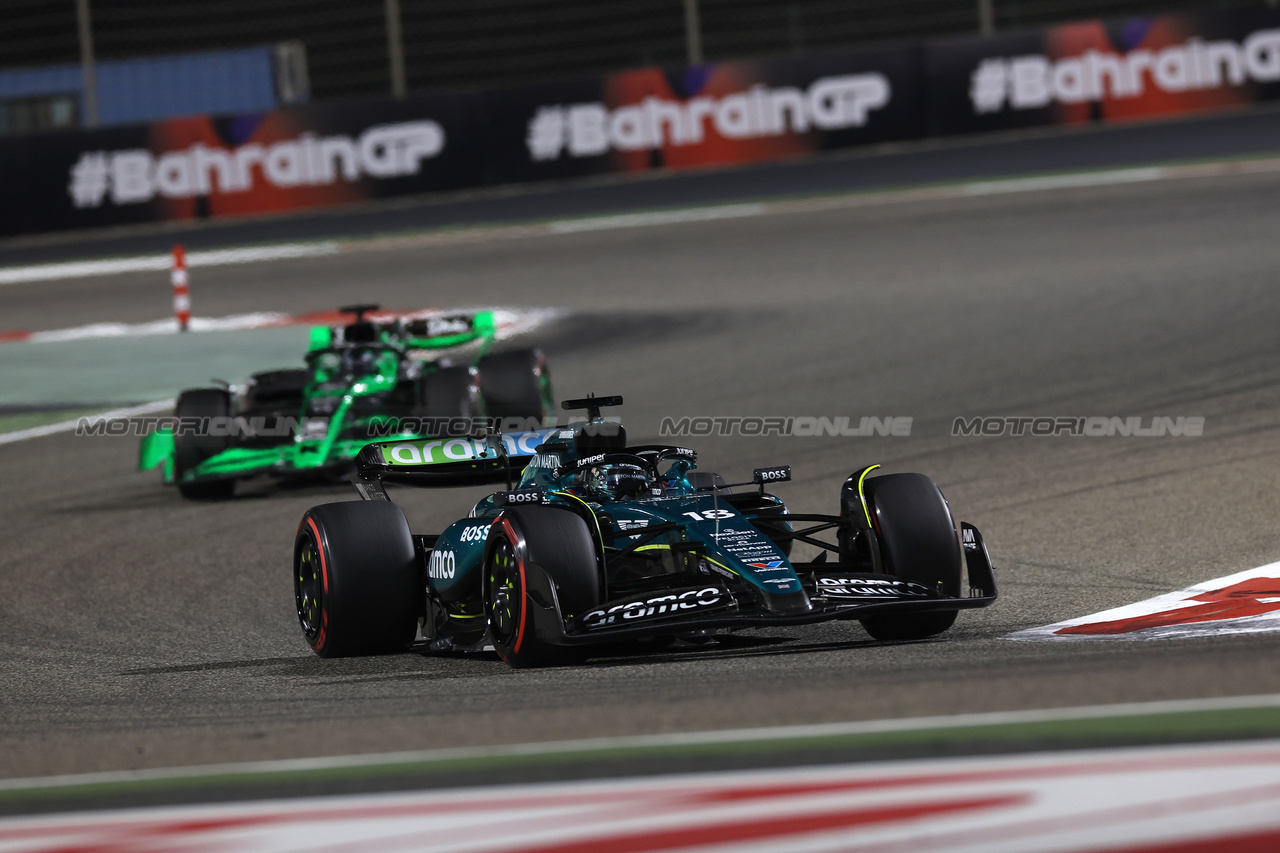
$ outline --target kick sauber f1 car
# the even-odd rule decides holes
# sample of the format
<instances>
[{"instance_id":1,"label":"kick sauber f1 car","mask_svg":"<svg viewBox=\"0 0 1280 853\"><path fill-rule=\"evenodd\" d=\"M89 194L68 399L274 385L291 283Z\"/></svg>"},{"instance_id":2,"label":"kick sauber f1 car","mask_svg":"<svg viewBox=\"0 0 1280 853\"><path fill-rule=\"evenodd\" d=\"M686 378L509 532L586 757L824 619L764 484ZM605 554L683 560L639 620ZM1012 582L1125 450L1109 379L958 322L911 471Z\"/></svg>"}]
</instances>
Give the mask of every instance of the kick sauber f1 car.
<instances>
[{"instance_id":1,"label":"kick sauber f1 car","mask_svg":"<svg viewBox=\"0 0 1280 853\"><path fill-rule=\"evenodd\" d=\"M398 317L376 323L364 315L380 310L377 305L355 305L340 310L355 316L346 326L314 326L305 367L256 373L244 386L196 389L183 392L176 403L173 426L160 429L143 438L139 462L140 471L162 466L164 479L189 498L224 498L232 495L236 480L263 474L285 477L346 475L359 451L375 436L424 437L448 432L431 426L480 418L542 422L552 405L549 374L542 354L533 348L491 352L497 325L492 311Z\"/></svg>"},{"instance_id":2,"label":"kick sauber f1 car","mask_svg":"<svg viewBox=\"0 0 1280 853\"><path fill-rule=\"evenodd\" d=\"M997 599L993 571L981 534L972 524L957 525L937 485L921 474L871 475L877 464L852 473L840 490L838 515L792 514L765 486L791 479L789 466L756 468L750 483L730 484L714 473L697 470L694 450L666 445L627 446L624 427L600 418L601 407L622 404L619 396L565 401L565 410L587 410L587 419L561 428L485 437L375 442L360 452L353 481L363 500L325 504L306 511L296 531L293 568L296 610L305 638L315 652L324 657L393 653L407 650L467 652L492 648L513 667L580 661L592 645L664 637L702 638L721 630L857 619L875 639L922 639L948 630L962 609L988 606ZM438 485L505 482L507 488L485 497L439 535L413 534L400 507L388 499L385 484ZM819 547L822 556L802 563L789 559L797 542Z\"/></svg>"}]
</instances>

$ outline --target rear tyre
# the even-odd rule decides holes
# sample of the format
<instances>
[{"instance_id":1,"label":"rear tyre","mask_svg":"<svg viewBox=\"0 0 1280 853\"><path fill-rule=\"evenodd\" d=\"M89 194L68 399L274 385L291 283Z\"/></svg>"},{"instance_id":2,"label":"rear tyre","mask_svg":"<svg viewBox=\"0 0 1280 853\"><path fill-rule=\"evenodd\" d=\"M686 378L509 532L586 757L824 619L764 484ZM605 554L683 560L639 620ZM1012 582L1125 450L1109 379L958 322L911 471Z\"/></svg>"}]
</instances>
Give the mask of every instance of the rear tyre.
<instances>
[{"instance_id":1,"label":"rear tyre","mask_svg":"<svg viewBox=\"0 0 1280 853\"><path fill-rule=\"evenodd\" d=\"M499 656L515 668L568 664L582 660L585 656L581 649L553 646L536 635L529 597L529 564L535 564L545 570L554 585L561 612L565 618L580 617L601 602L601 589L595 547L586 523L573 512L558 508L530 506L510 509L492 526L483 580L484 603L490 637Z\"/></svg>"},{"instance_id":2,"label":"rear tyre","mask_svg":"<svg viewBox=\"0 0 1280 853\"><path fill-rule=\"evenodd\" d=\"M476 373L468 366L442 367L420 378L416 413L420 417L433 419L478 418L480 406L480 386Z\"/></svg>"},{"instance_id":3,"label":"rear tyre","mask_svg":"<svg viewBox=\"0 0 1280 853\"><path fill-rule=\"evenodd\" d=\"M246 393L246 400L249 408L268 408L287 409L295 412L300 406L304 390L310 380L311 372L304 368L291 368L261 372L253 375Z\"/></svg>"},{"instance_id":4,"label":"rear tyre","mask_svg":"<svg viewBox=\"0 0 1280 853\"><path fill-rule=\"evenodd\" d=\"M182 482L183 474L231 446L232 435L210 435L208 427L212 418L229 418L231 411L230 394L223 389L197 389L183 392L178 398L174 413L178 423L174 437L174 471L180 493L186 498L208 500L230 498L234 492L234 478L200 482ZM184 419L198 419L199 430L183 429Z\"/></svg>"},{"instance_id":5,"label":"rear tyre","mask_svg":"<svg viewBox=\"0 0 1280 853\"><path fill-rule=\"evenodd\" d=\"M532 349L521 349L483 356L478 363L481 383L481 391L487 417L500 419L513 418L536 422L536 428L541 426L551 400L550 376L542 352Z\"/></svg>"},{"instance_id":6,"label":"rear tyre","mask_svg":"<svg viewBox=\"0 0 1280 853\"><path fill-rule=\"evenodd\" d=\"M287 419L297 419L301 416L305 389L312 375L308 369L282 369L257 373L251 377L244 397L243 416L249 419L261 418L262 433L246 438L242 443L248 446L263 447L289 443L292 439L292 431L288 427Z\"/></svg>"},{"instance_id":7,"label":"rear tyre","mask_svg":"<svg viewBox=\"0 0 1280 853\"><path fill-rule=\"evenodd\" d=\"M396 653L404 650L414 639L421 610L421 587L414 543L406 520L398 504L383 501L327 503L307 510L296 533L294 553L294 588L298 617L306 642L323 658Z\"/></svg>"},{"instance_id":8,"label":"rear tyre","mask_svg":"<svg viewBox=\"0 0 1280 853\"><path fill-rule=\"evenodd\" d=\"M951 597L960 596L962 554L953 518L939 488L927 476L912 473L886 475L866 480L865 493L874 513L884 571L901 579L914 582ZM954 623L958 610L946 610L900 615L878 615L860 620L870 635L877 640L907 640L922 639L942 633Z\"/></svg>"}]
</instances>

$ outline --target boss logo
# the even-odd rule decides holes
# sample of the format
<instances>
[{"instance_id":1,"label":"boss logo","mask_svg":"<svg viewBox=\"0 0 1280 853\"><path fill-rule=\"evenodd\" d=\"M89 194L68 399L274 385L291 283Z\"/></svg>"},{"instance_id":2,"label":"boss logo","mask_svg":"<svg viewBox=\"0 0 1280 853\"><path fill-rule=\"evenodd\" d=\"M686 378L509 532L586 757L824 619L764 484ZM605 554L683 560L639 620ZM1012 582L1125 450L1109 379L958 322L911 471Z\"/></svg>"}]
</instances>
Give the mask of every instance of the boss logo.
<instances>
[{"instance_id":1,"label":"boss logo","mask_svg":"<svg viewBox=\"0 0 1280 853\"><path fill-rule=\"evenodd\" d=\"M459 541L463 543L472 542L481 542L486 540L489 530L489 524L477 525L464 528L459 537Z\"/></svg>"},{"instance_id":2,"label":"boss logo","mask_svg":"<svg viewBox=\"0 0 1280 853\"><path fill-rule=\"evenodd\" d=\"M456 572L456 560L453 550L444 550L433 550L429 560L428 569L428 577L435 579L453 579Z\"/></svg>"},{"instance_id":3,"label":"boss logo","mask_svg":"<svg viewBox=\"0 0 1280 853\"><path fill-rule=\"evenodd\" d=\"M753 482L760 484L772 482L789 481L791 478L791 470L790 466L778 466L774 467L753 469Z\"/></svg>"},{"instance_id":4,"label":"boss logo","mask_svg":"<svg viewBox=\"0 0 1280 853\"><path fill-rule=\"evenodd\" d=\"M499 506L531 504L541 504L544 500L544 493L539 489L527 489L495 493L495 504Z\"/></svg>"}]
</instances>

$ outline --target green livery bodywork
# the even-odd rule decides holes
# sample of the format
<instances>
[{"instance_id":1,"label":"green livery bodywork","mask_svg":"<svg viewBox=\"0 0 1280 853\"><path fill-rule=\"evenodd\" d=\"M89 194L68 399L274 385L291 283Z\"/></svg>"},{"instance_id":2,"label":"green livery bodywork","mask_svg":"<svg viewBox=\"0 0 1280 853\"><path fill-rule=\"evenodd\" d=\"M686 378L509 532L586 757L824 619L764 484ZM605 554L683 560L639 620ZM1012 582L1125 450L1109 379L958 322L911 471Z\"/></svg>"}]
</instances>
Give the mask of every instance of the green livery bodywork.
<instances>
[{"instance_id":1,"label":"green livery bodywork","mask_svg":"<svg viewBox=\"0 0 1280 853\"><path fill-rule=\"evenodd\" d=\"M401 429L400 419L408 419L410 427L422 422L418 388L428 375L443 369L468 369L472 376L495 342L497 326L492 310L381 323L365 321L362 314L374 306L359 306L356 322L345 327L316 326L310 330L305 383L292 416L280 415L275 421L277 431L289 427L288 434L250 440L238 439L253 432L252 401L246 402L244 389L231 389L232 408L224 425L238 438L192 465L181 458L182 430L198 428L176 411L174 422L143 437L139 455L139 471L161 469L164 481L181 486L244 478L260 474L297 475L341 473L349 469L358 452L375 438L428 439L432 434L419 429ZM485 417L485 402L476 379L476 409L443 415ZM540 394L542 410L551 409L551 388L544 374ZM297 369L278 373L302 374Z\"/></svg>"}]
</instances>

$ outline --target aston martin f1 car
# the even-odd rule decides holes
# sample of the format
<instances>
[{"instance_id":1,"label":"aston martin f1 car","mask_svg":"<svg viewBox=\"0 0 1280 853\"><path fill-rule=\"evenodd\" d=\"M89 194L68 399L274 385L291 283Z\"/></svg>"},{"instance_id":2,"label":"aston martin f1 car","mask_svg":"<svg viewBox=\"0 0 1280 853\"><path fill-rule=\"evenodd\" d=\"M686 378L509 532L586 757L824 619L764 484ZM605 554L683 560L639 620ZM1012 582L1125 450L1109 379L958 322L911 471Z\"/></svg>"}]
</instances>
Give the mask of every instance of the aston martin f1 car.
<instances>
[{"instance_id":1,"label":"aston martin f1 car","mask_svg":"<svg viewBox=\"0 0 1280 853\"><path fill-rule=\"evenodd\" d=\"M375 442L360 451L352 481L363 500L325 504L306 511L296 531L293 571L297 615L307 643L323 657L393 653L411 649L442 652L495 651L513 667L538 666L581 660L595 645L661 637L701 638L734 629L856 619L877 640L911 640L935 636L951 627L960 610L989 606L997 597L991 560L977 527L955 521L943 494L929 478L913 473L872 475L878 464L852 472L840 490L837 514L793 514L767 487L790 480L790 466L756 468L749 482L733 484L697 467L695 451L673 445L628 445L624 426L601 418L601 407L622 404L620 396L565 401L565 410L586 410L587 418L560 428L488 436ZM503 482L440 534L413 534L402 509L388 498L386 484L435 485ZM817 559L794 561L791 550L802 543L820 550Z\"/></svg>"},{"instance_id":2,"label":"aston martin f1 car","mask_svg":"<svg viewBox=\"0 0 1280 853\"><path fill-rule=\"evenodd\" d=\"M140 449L139 471L162 467L165 483L176 483L182 495L192 498L228 498L238 479L265 474L284 477L346 476L358 452L374 437L422 438L471 428L465 424L479 420L523 423L526 430L540 424L552 406L549 371L540 350L524 349L490 352L495 340L496 320L492 311L400 317L377 322L365 316L379 310L378 305L354 305L339 310L355 316L348 325L312 327L304 368L265 371L252 376L245 385L187 390L178 397L172 423L145 436Z\"/></svg>"}]
</instances>

